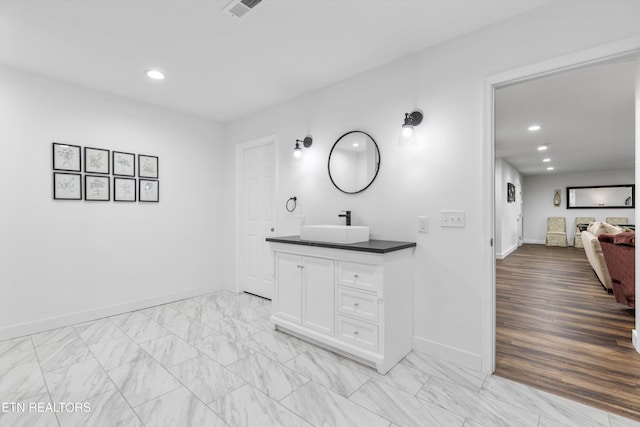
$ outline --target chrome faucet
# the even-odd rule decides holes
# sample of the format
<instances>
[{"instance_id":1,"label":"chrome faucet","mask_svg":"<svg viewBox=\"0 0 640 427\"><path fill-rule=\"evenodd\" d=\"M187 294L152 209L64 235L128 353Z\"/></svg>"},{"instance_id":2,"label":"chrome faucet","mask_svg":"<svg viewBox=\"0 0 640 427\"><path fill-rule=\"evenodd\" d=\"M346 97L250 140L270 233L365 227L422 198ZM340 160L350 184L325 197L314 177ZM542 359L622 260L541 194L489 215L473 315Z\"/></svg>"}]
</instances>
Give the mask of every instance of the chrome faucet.
<instances>
[{"instance_id":1,"label":"chrome faucet","mask_svg":"<svg viewBox=\"0 0 640 427\"><path fill-rule=\"evenodd\" d=\"M345 210L347 211L341 211L345 213L341 214L339 214L338 217L344 217L346 220L346 226L351 226L351 211L349 210Z\"/></svg>"}]
</instances>

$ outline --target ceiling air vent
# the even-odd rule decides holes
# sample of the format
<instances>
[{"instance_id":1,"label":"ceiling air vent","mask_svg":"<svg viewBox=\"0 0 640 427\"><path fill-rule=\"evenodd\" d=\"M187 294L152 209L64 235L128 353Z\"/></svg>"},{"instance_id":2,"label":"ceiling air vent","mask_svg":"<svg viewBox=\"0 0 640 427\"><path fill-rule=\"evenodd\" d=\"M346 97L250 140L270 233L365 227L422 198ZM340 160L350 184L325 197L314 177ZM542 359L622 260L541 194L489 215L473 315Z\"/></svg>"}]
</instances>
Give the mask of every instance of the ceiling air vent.
<instances>
[{"instance_id":1,"label":"ceiling air vent","mask_svg":"<svg viewBox=\"0 0 640 427\"><path fill-rule=\"evenodd\" d=\"M242 18L258 4L263 0L232 0L222 9L237 18Z\"/></svg>"}]
</instances>

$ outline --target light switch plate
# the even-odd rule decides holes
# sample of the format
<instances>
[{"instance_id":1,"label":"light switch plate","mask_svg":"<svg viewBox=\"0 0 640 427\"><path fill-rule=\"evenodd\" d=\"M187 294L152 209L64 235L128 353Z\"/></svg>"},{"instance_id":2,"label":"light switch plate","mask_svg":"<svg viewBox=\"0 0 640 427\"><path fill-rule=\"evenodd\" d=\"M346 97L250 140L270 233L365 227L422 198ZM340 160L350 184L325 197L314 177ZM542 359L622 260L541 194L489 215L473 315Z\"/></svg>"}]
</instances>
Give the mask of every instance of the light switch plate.
<instances>
[{"instance_id":1,"label":"light switch plate","mask_svg":"<svg viewBox=\"0 0 640 427\"><path fill-rule=\"evenodd\" d=\"M446 227L465 228L465 211L459 210L441 210L441 227Z\"/></svg>"},{"instance_id":2,"label":"light switch plate","mask_svg":"<svg viewBox=\"0 0 640 427\"><path fill-rule=\"evenodd\" d=\"M428 233L428 217L426 216L419 216L418 219L418 231L422 233Z\"/></svg>"}]
</instances>

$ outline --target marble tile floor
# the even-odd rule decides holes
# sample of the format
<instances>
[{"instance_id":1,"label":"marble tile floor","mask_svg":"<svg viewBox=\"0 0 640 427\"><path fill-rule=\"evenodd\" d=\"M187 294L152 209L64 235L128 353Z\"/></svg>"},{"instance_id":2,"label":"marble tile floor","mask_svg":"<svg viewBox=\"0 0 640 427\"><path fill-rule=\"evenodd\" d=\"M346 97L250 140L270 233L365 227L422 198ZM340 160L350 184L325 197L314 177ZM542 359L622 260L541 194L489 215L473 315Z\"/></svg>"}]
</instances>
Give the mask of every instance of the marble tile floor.
<instances>
[{"instance_id":1,"label":"marble tile floor","mask_svg":"<svg viewBox=\"0 0 640 427\"><path fill-rule=\"evenodd\" d=\"M487 376L414 351L385 375L380 375L375 370L296 338L272 329L269 319L270 301L249 295L220 291L210 294L41 333L0 342L0 427L66 426L209 426L216 427L323 426L389 427L404 426L458 426L462 427L523 426L541 427L580 426L626 427L640 425L634 421L494 376Z\"/></svg>"}]
</instances>

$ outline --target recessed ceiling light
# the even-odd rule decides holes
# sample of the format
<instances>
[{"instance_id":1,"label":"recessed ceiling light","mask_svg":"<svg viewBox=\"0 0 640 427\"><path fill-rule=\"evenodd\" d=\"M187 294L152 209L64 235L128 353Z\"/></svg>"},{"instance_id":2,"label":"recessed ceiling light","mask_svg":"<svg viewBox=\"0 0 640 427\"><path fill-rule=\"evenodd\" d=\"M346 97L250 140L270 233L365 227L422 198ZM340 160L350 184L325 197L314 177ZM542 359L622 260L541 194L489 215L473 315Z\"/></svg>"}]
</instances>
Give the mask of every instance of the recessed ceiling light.
<instances>
[{"instance_id":1,"label":"recessed ceiling light","mask_svg":"<svg viewBox=\"0 0 640 427\"><path fill-rule=\"evenodd\" d=\"M546 158L541 161L545 162L549 162L552 160L550 158Z\"/></svg>"},{"instance_id":2,"label":"recessed ceiling light","mask_svg":"<svg viewBox=\"0 0 640 427\"><path fill-rule=\"evenodd\" d=\"M528 127L528 130L531 131L537 131L541 129L541 126L539 125L532 125Z\"/></svg>"},{"instance_id":3,"label":"recessed ceiling light","mask_svg":"<svg viewBox=\"0 0 640 427\"><path fill-rule=\"evenodd\" d=\"M359 143L353 143L353 147L358 147L359 145Z\"/></svg>"},{"instance_id":4,"label":"recessed ceiling light","mask_svg":"<svg viewBox=\"0 0 640 427\"><path fill-rule=\"evenodd\" d=\"M554 170L554 167L550 166L551 167L547 167L548 172L549 171Z\"/></svg>"},{"instance_id":5,"label":"recessed ceiling light","mask_svg":"<svg viewBox=\"0 0 640 427\"><path fill-rule=\"evenodd\" d=\"M546 145L541 145L537 147L538 152L539 151L543 151L548 149L548 146Z\"/></svg>"},{"instance_id":6,"label":"recessed ceiling light","mask_svg":"<svg viewBox=\"0 0 640 427\"><path fill-rule=\"evenodd\" d=\"M144 73L150 78L156 80L163 80L165 77L165 75L161 72L157 70L149 69L151 70L148 70Z\"/></svg>"}]
</instances>

